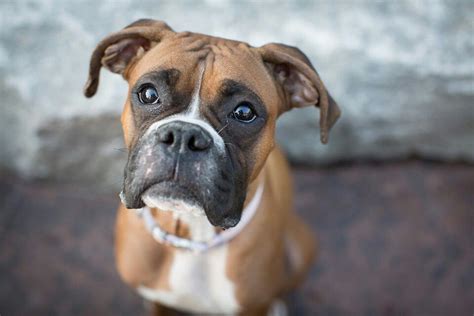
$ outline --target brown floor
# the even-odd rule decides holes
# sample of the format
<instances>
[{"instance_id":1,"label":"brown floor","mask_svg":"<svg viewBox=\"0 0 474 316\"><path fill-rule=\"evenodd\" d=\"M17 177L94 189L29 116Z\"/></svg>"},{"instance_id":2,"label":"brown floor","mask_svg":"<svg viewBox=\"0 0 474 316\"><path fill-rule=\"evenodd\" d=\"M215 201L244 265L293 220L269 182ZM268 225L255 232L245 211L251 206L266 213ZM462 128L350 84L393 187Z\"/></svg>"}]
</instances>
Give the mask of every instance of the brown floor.
<instances>
[{"instance_id":1,"label":"brown floor","mask_svg":"<svg viewBox=\"0 0 474 316\"><path fill-rule=\"evenodd\" d=\"M290 298L291 315L474 315L474 167L465 165L448 165L415 161L410 162L383 164L359 164L321 169L296 168L294 172L297 192L296 209L317 231L321 247L319 259L303 287ZM3 175L0 179L0 310L1 316L16 315L139 315L145 313L141 299L120 282L114 268L112 241L113 235L114 209L118 202L117 193L98 191L89 185L27 182L15 177Z\"/></svg>"}]
</instances>

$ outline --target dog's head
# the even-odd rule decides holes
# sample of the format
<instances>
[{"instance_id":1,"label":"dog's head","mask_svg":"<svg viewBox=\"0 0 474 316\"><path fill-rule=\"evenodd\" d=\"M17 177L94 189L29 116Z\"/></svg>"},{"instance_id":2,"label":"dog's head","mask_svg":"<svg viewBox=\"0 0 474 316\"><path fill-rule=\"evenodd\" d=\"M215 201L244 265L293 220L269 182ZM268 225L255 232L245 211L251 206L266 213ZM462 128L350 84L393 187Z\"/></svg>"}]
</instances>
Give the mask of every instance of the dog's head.
<instances>
[{"instance_id":1,"label":"dog's head","mask_svg":"<svg viewBox=\"0 0 474 316\"><path fill-rule=\"evenodd\" d=\"M105 38L98 44L91 58L88 81L85 87L85 94L88 98L94 95L98 87L100 67L104 66L112 72L121 74L129 83L129 91L122 115L122 122L125 141L129 154L124 176L122 200L127 208L140 208L144 205L205 215L213 225L225 228L234 226L239 222L248 186L258 175L274 145L274 130L277 116L294 107L317 106L320 110L321 141L326 144L329 130L340 114L340 110L323 85L318 75L305 55L296 48L280 44L269 44L256 48L245 43L187 32L177 33L163 22L151 20L140 20Z\"/></svg>"}]
</instances>

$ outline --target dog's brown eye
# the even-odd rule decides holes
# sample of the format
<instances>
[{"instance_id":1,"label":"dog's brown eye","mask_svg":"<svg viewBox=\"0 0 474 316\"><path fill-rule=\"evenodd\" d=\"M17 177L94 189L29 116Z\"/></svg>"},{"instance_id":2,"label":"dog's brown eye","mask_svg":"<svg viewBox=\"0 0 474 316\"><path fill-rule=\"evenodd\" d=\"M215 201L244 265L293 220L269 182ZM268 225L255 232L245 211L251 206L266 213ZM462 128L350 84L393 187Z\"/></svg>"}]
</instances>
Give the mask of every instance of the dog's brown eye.
<instances>
[{"instance_id":1,"label":"dog's brown eye","mask_svg":"<svg viewBox=\"0 0 474 316\"><path fill-rule=\"evenodd\" d=\"M156 88L150 85L146 85L140 89L138 93L139 101L143 104L157 104L159 101L159 96L157 91Z\"/></svg>"},{"instance_id":2,"label":"dog's brown eye","mask_svg":"<svg viewBox=\"0 0 474 316\"><path fill-rule=\"evenodd\" d=\"M242 102L233 110L232 115L236 120L246 123L249 123L253 121L257 117L250 103L246 102Z\"/></svg>"}]
</instances>

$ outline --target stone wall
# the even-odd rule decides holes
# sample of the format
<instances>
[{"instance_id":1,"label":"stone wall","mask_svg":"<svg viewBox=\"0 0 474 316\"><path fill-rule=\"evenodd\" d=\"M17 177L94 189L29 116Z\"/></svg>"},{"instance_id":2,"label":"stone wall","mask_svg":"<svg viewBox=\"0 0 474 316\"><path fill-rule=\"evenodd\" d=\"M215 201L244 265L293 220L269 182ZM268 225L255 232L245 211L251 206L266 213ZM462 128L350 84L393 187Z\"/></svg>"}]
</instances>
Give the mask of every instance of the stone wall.
<instances>
[{"instance_id":1,"label":"stone wall","mask_svg":"<svg viewBox=\"0 0 474 316\"><path fill-rule=\"evenodd\" d=\"M343 110L343 115L331 134L329 145L321 146L317 129L318 112L314 109L295 110L281 117L277 134L278 140L293 161L313 164L362 159L397 159L415 155L431 159L474 161L474 1L438 1L432 0L380 2L340 1L294 1L290 3L279 1L167 1L79 1L7 1L0 1L0 166L27 176L78 179L119 186L125 156L118 118L126 91L126 85L121 78L103 71L98 95L89 101L81 95L90 54L98 41L107 34L143 17L163 19L177 31L188 30L247 41L256 46L275 41L297 46L305 52L318 70L326 85Z\"/></svg>"}]
</instances>

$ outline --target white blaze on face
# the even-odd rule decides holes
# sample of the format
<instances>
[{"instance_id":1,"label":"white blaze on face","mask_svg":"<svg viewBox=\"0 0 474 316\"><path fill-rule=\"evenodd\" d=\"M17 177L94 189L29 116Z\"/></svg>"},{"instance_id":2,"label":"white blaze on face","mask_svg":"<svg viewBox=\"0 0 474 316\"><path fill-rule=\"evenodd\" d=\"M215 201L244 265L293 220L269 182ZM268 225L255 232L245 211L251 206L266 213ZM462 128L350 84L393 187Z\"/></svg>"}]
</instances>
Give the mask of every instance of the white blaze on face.
<instances>
[{"instance_id":1,"label":"white blaze on face","mask_svg":"<svg viewBox=\"0 0 474 316\"><path fill-rule=\"evenodd\" d=\"M194 90L190 105L189 106L185 114L186 117L199 119L200 117L199 109L200 103L200 94L204 72L205 68L203 64L202 64L200 68L200 72L198 81L197 85Z\"/></svg>"}]
</instances>

